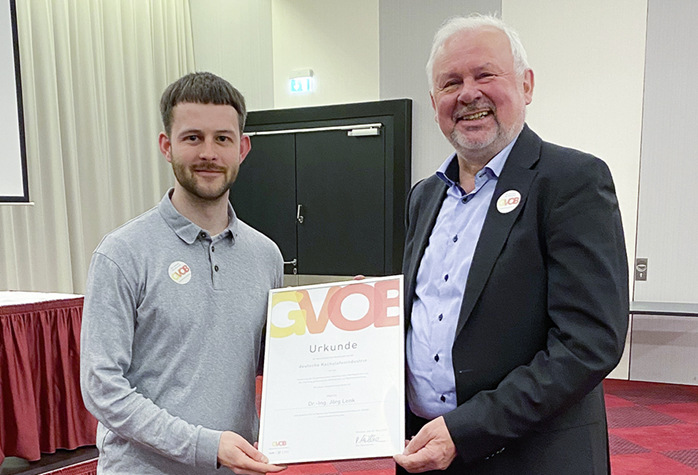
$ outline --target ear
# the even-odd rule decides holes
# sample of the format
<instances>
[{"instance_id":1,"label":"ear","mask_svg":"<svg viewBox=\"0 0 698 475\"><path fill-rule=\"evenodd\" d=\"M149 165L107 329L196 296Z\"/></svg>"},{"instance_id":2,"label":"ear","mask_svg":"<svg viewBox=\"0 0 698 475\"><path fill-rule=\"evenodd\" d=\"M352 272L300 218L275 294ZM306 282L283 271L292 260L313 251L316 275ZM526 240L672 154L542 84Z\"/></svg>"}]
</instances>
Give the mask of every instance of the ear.
<instances>
[{"instance_id":1,"label":"ear","mask_svg":"<svg viewBox=\"0 0 698 475\"><path fill-rule=\"evenodd\" d=\"M172 162L171 147L171 142L167 134L160 132L158 139L159 143L159 147L161 152L168 162Z\"/></svg>"},{"instance_id":2,"label":"ear","mask_svg":"<svg viewBox=\"0 0 698 475\"><path fill-rule=\"evenodd\" d=\"M434 112L434 119L438 124L438 115L437 113L435 100L433 94L431 90L429 91L429 95L431 103L432 108Z\"/></svg>"},{"instance_id":3,"label":"ear","mask_svg":"<svg viewBox=\"0 0 698 475\"><path fill-rule=\"evenodd\" d=\"M532 97L534 86L534 74L531 69L527 69L524 73L523 84L523 89L526 105L530 104L532 101Z\"/></svg>"},{"instance_id":4,"label":"ear","mask_svg":"<svg viewBox=\"0 0 698 475\"><path fill-rule=\"evenodd\" d=\"M251 149L251 141L249 135L242 135L240 142L239 164L241 164L249 153Z\"/></svg>"}]
</instances>

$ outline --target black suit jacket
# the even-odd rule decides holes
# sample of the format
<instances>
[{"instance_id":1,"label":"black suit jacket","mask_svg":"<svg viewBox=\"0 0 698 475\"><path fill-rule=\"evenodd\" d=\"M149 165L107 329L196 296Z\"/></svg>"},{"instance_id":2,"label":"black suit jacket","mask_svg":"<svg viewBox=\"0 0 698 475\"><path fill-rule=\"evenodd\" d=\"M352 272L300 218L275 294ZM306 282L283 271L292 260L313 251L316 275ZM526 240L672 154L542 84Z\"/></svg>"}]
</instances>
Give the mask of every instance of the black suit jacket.
<instances>
[{"instance_id":1,"label":"black suit jacket","mask_svg":"<svg viewBox=\"0 0 698 475\"><path fill-rule=\"evenodd\" d=\"M497 184L474 255L462 303L452 351L458 407L443 416L461 458L474 473L539 473L543 474L606 473L609 465L606 420L601 380L617 365L623 350L628 320L628 267L620 215L611 175L604 162L590 155L544 142L525 125L507 160ZM417 272L446 191L446 185L434 175L415 185L408 196L406 245L403 266L406 282L406 321L409 326ZM521 203L510 213L499 213L495 202L508 189L520 192Z\"/></svg>"}]
</instances>

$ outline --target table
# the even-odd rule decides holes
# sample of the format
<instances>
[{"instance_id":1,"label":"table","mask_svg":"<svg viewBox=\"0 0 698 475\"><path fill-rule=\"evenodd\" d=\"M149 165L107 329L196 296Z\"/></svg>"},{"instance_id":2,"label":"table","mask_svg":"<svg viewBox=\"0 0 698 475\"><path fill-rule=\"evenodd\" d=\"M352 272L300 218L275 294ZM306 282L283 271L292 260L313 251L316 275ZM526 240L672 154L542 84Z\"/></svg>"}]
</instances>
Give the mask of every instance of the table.
<instances>
[{"instance_id":1,"label":"table","mask_svg":"<svg viewBox=\"0 0 698 475\"><path fill-rule=\"evenodd\" d=\"M97 421L84 407L79 385L80 333L83 299L80 295L0 291L0 463L8 456L16 456L32 461L38 460L42 453L52 453L59 449L71 449L95 443Z\"/></svg>"},{"instance_id":2,"label":"table","mask_svg":"<svg viewBox=\"0 0 698 475\"><path fill-rule=\"evenodd\" d=\"M695 363L698 359L698 302L678 302L630 301L630 330L625 353L627 380L692 385L698 384L698 370Z\"/></svg>"},{"instance_id":3,"label":"table","mask_svg":"<svg viewBox=\"0 0 698 475\"><path fill-rule=\"evenodd\" d=\"M698 304L694 303L657 302L633 301L630 304L630 314L641 315L677 316L686 317L698 317Z\"/></svg>"}]
</instances>

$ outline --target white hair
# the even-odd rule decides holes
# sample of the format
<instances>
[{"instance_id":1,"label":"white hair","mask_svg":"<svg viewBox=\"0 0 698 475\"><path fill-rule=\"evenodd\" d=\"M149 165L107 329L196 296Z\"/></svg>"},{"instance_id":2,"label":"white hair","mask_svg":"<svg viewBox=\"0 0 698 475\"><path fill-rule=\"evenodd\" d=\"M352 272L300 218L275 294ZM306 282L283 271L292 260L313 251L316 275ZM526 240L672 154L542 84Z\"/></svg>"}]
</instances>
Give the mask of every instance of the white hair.
<instances>
[{"instance_id":1,"label":"white hair","mask_svg":"<svg viewBox=\"0 0 698 475\"><path fill-rule=\"evenodd\" d=\"M430 56L426 65L426 71L430 90L433 90L433 67L436 56L446 41L455 34L466 31L472 31L484 27L493 27L500 30L506 34L509 40L512 54L514 59L514 69L517 76L522 76L529 67L526 52L521 42L517 32L507 25L499 18L493 15L484 15L476 13L468 16L453 17L444 22L434 36Z\"/></svg>"}]
</instances>

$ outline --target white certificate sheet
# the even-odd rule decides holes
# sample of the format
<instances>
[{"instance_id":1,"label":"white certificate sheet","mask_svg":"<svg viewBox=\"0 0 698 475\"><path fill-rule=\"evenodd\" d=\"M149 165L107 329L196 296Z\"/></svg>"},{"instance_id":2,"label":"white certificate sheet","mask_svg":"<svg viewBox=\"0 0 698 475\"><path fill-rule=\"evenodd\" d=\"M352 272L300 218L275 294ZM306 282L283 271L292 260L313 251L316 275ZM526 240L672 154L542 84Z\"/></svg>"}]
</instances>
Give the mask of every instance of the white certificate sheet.
<instances>
[{"instance_id":1,"label":"white certificate sheet","mask_svg":"<svg viewBox=\"0 0 698 475\"><path fill-rule=\"evenodd\" d=\"M336 283L278 289L270 291L267 324L260 427L259 449L275 464L385 457L403 452L405 439L404 418L404 346L403 275Z\"/></svg>"}]
</instances>

